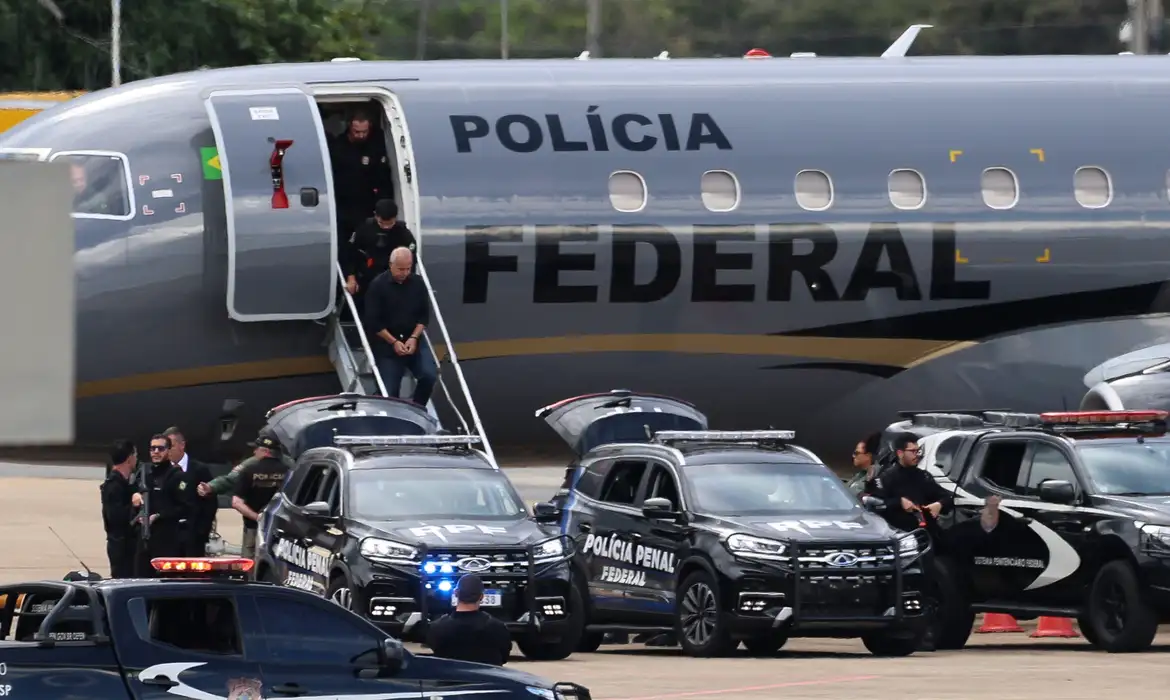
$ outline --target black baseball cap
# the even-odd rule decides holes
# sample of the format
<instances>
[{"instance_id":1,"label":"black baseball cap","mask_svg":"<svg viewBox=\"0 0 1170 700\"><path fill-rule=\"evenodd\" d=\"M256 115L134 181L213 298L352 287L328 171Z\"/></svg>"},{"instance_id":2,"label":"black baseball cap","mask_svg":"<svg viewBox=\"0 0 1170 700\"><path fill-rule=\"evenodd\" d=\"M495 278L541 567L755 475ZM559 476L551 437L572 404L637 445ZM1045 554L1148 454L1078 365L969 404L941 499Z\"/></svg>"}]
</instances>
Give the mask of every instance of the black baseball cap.
<instances>
[{"instance_id":1,"label":"black baseball cap","mask_svg":"<svg viewBox=\"0 0 1170 700\"><path fill-rule=\"evenodd\" d=\"M484 592L484 588L483 583L479 576L472 574L468 574L461 577L458 582L456 587L455 594L458 602L465 603L476 603L480 601Z\"/></svg>"},{"instance_id":2,"label":"black baseball cap","mask_svg":"<svg viewBox=\"0 0 1170 700\"><path fill-rule=\"evenodd\" d=\"M268 428L264 428L259 431L257 438L247 444L252 447L262 447L274 450L279 450L281 446L274 432Z\"/></svg>"}]
</instances>

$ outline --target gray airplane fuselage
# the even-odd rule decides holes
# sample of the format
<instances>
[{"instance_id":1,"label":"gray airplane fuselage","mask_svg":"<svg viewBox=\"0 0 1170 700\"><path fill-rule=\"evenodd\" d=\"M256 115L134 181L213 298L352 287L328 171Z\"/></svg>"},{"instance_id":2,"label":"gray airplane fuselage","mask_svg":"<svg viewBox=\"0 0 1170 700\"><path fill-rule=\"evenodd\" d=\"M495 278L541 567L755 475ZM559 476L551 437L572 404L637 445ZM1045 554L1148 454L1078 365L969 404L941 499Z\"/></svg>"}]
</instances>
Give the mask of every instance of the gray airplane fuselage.
<instances>
[{"instance_id":1,"label":"gray airplane fuselage","mask_svg":"<svg viewBox=\"0 0 1170 700\"><path fill-rule=\"evenodd\" d=\"M201 71L132 83L57 106L0 135L0 148L106 152L125 155L132 209L125 217L76 217L78 442L98 443L123 435L141 437L176 422L206 451L226 449L250 438L268 407L297 397L338 392L319 319L341 298L332 292L332 184L312 100L360 94L395 103L397 168L411 173L398 195L488 434L498 448L553 440L532 411L563 397L621 387L676 396L696 403L718 428L788 428L830 462L844 457L856 440L890 422L897 409L1003 407L1029 411L1075 409L1085 394L1084 373L1114 356L1170 340L1165 284L1170 275L1166 125L1170 112L1170 57L1105 56L984 58L376 62L261 66ZM1085 166L1109 173L1108 204L1086 209L1074 195L1074 173ZM915 172L925 181L925 202L912 210L893 207L888 187L894 170ZM293 139L283 164L289 209L271 209L270 139ZM985 204L982 178L989 167L1012 171L1019 199L993 208ZM830 205L803 209L793 188L799 171L828 175ZM636 209L638 176L647 190L645 206L625 213L611 203L610 177L618 173ZM713 208L704 205L707 182L732 183ZM209 148L216 148L226 180L207 167ZM233 413L239 427L225 444L219 434Z\"/></svg>"}]
</instances>

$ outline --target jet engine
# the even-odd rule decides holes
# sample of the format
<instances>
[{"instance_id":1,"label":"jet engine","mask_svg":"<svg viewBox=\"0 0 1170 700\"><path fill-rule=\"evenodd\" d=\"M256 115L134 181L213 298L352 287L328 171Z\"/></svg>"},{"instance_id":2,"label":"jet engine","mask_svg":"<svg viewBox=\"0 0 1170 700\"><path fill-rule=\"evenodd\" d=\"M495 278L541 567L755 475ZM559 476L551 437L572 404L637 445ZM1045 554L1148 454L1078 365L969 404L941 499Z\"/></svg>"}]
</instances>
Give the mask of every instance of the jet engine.
<instances>
[{"instance_id":1,"label":"jet engine","mask_svg":"<svg viewBox=\"0 0 1170 700\"><path fill-rule=\"evenodd\" d=\"M1089 389L1080 402L1080 410L1170 409L1170 343L1164 343L1132 352L1110 359L1089 371L1084 377L1084 383Z\"/></svg>"}]
</instances>

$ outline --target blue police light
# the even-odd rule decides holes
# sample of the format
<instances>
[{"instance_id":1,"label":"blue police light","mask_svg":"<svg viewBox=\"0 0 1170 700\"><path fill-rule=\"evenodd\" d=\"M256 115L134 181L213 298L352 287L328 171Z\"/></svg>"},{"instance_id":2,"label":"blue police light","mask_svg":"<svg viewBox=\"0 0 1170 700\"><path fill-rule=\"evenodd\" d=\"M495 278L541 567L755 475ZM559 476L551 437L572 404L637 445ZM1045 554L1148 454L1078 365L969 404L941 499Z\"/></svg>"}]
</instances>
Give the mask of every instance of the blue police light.
<instances>
[{"instance_id":1,"label":"blue police light","mask_svg":"<svg viewBox=\"0 0 1170 700\"><path fill-rule=\"evenodd\" d=\"M452 564L448 563L443 563L440 567L440 572L444 574L450 574L454 572L454 568Z\"/></svg>"},{"instance_id":2,"label":"blue police light","mask_svg":"<svg viewBox=\"0 0 1170 700\"><path fill-rule=\"evenodd\" d=\"M434 574L437 570L437 566L435 562L427 562L423 567L424 572L427 574Z\"/></svg>"},{"instance_id":3,"label":"blue police light","mask_svg":"<svg viewBox=\"0 0 1170 700\"><path fill-rule=\"evenodd\" d=\"M453 583L449 580L441 580L438 585L438 589L442 592L450 592L453 587Z\"/></svg>"}]
</instances>

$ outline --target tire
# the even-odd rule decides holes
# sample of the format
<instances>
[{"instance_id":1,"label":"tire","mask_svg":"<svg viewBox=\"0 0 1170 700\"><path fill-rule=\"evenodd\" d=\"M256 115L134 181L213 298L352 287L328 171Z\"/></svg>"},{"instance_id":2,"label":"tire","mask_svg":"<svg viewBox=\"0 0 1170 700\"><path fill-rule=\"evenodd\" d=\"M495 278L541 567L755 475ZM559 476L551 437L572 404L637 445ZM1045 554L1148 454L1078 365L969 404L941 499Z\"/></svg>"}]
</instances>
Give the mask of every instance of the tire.
<instances>
[{"instance_id":1,"label":"tire","mask_svg":"<svg viewBox=\"0 0 1170 700\"><path fill-rule=\"evenodd\" d=\"M1132 565L1126 560L1114 560L1102 567L1095 578L1089 594L1085 637L1092 635L1096 645L1110 653L1129 653L1143 651L1150 647L1157 633L1158 619L1153 609L1149 606Z\"/></svg>"},{"instance_id":2,"label":"tire","mask_svg":"<svg viewBox=\"0 0 1170 700\"><path fill-rule=\"evenodd\" d=\"M353 593L353 589L346 575L343 573L338 572L331 579L326 591L325 598L340 605L346 609L352 611Z\"/></svg>"},{"instance_id":3,"label":"tire","mask_svg":"<svg viewBox=\"0 0 1170 700\"><path fill-rule=\"evenodd\" d=\"M873 655L881 657L903 657L914 653L921 645L924 634L924 628L897 628L868 634L862 637L863 644Z\"/></svg>"},{"instance_id":4,"label":"tire","mask_svg":"<svg viewBox=\"0 0 1170 700\"><path fill-rule=\"evenodd\" d=\"M536 633L525 634L516 639L517 646L528 659L536 661L550 661L563 660L579 649L585 632L585 610L582 595L578 586L573 583L570 587L568 606L569 616L561 628L562 633L558 641L549 641Z\"/></svg>"},{"instance_id":5,"label":"tire","mask_svg":"<svg viewBox=\"0 0 1170 700\"><path fill-rule=\"evenodd\" d=\"M765 657L774 655L788 642L788 636L783 634L776 635L765 635L744 639L743 644L745 648L751 655Z\"/></svg>"},{"instance_id":6,"label":"tire","mask_svg":"<svg viewBox=\"0 0 1170 700\"><path fill-rule=\"evenodd\" d=\"M712 576L702 569L689 575L683 582L678 591L675 616L675 635L684 652L693 657L716 657L729 655L738 645L731 639L728 623L719 602L717 585Z\"/></svg>"},{"instance_id":7,"label":"tire","mask_svg":"<svg viewBox=\"0 0 1170 700\"><path fill-rule=\"evenodd\" d=\"M597 651L604 641L605 634L601 632L585 632L580 638L576 651L582 653L593 653Z\"/></svg>"},{"instance_id":8,"label":"tire","mask_svg":"<svg viewBox=\"0 0 1170 700\"><path fill-rule=\"evenodd\" d=\"M1087 613L1077 617L1077 623L1081 633L1085 640L1094 646L1100 646L1099 640L1093 630L1088 614Z\"/></svg>"},{"instance_id":9,"label":"tire","mask_svg":"<svg viewBox=\"0 0 1170 700\"><path fill-rule=\"evenodd\" d=\"M931 575L927 587L929 591L928 595L934 599L932 615L927 602L927 622L932 625L934 648L941 650L958 650L964 647L972 633L976 615L970 608L956 578L954 565L949 559L939 558L933 561Z\"/></svg>"}]
</instances>

